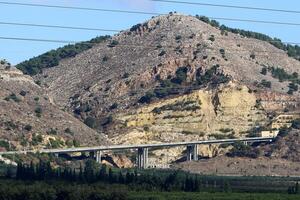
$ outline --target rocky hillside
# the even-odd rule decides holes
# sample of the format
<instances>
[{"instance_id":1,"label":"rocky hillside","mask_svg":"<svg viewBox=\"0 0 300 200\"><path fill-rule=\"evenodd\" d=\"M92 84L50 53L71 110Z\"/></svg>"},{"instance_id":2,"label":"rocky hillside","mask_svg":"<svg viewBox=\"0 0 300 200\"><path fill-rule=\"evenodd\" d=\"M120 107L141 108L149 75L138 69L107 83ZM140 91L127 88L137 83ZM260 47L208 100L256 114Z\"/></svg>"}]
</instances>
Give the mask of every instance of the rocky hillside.
<instances>
[{"instance_id":1,"label":"rocky hillside","mask_svg":"<svg viewBox=\"0 0 300 200\"><path fill-rule=\"evenodd\" d=\"M113 143L142 143L172 141L185 141L196 139L241 137L252 133L254 129L269 129L273 117L283 112L290 113L299 112L300 95L298 91L300 67L299 57L300 53L299 48L284 45L279 41L261 34L228 28L202 17L195 17L176 14L170 14L152 18L142 24L139 24L112 37L104 37L96 38L89 47L84 43L59 49L44 54L27 62L22 63L17 66L27 74L31 74L34 81L40 85L33 85L40 90L46 91L49 100L42 97L37 100L31 95L31 113L35 118L39 111L36 106L44 102L52 102L51 106L69 112L56 111L74 120L73 115L94 130L106 134ZM212 156L221 152L214 145L201 149L201 156ZM3 96L13 100L4 101L16 104L13 99L18 98L28 98L18 95L20 91L16 91L14 95L7 92ZM78 123L79 126L88 130L81 132L81 138L88 142L91 137L88 133L97 134ZM67 127L57 127L63 136L73 128L69 123ZM172 153L174 161L183 150L179 148ZM152 152L158 155L165 154L160 151ZM56 123L46 126L51 129Z\"/></svg>"},{"instance_id":2,"label":"rocky hillside","mask_svg":"<svg viewBox=\"0 0 300 200\"><path fill-rule=\"evenodd\" d=\"M0 142L1 150L8 150L43 147L54 148L68 146L72 146L94 144L105 144L106 140L104 136L89 128L80 121L51 103L51 99L38 84L37 85L31 77L25 75L20 71L6 63L2 62L0 69L0 82L1 86L0 91Z\"/></svg>"}]
</instances>

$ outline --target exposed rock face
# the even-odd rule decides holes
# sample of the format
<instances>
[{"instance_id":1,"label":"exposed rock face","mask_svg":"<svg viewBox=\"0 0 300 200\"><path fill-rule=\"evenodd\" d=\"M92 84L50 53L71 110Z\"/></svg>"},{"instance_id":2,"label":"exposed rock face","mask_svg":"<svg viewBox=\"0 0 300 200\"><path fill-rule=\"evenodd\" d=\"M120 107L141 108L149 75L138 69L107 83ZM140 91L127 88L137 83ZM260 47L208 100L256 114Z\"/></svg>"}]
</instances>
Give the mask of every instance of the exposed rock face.
<instances>
[{"instance_id":1,"label":"exposed rock face","mask_svg":"<svg viewBox=\"0 0 300 200\"><path fill-rule=\"evenodd\" d=\"M156 143L165 142L188 141L199 140L213 138L223 138L240 137L245 134L248 130L255 126L262 126L267 120L266 113L259 107L257 106L255 93L250 93L248 87L231 83L221 86L216 91L206 90L199 90L189 94L157 102L140 108L135 111L129 113L116 116L116 120L121 124L115 127L122 127L116 136L112 138L112 142L120 144L141 143ZM218 155L222 152L216 145L201 147L199 150L199 154L204 157L210 157ZM174 152L169 154L174 160L178 155L182 155L183 148L177 148L176 152L174 148ZM156 155L165 154L159 151ZM124 134L121 130L126 130Z\"/></svg>"},{"instance_id":2,"label":"exposed rock face","mask_svg":"<svg viewBox=\"0 0 300 200\"><path fill-rule=\"evenodd\" d=\"M256 107L256 98L254 93L249 93L247 86L238 86L231 82L230 84L219 88L216 92L205 90L199 90L190 94L161 101L140 108L128 114L121 114L116 117L122 124L131 130L127 136L121 135L116 137L115 141L121 143L127 142L129 138L132 142L137 143L146 141L153 142L184 141L194 139L207 138L212 134L217 134L227 136L231 135L238 136L247 131L255 125L259 125L266 120L265 114L261 109ZM218 97L218 103L214 100Z\"/></svg>"},{"instance_id":3,"label":"exposed rock face","mask_svg":"<svg viewBox=\"0 0 300 200\"><path fill-rule=\"evenodd\" d=\"M104 144L107 142L104 136L89 128L71 115L57 108L55 105L51 104L47 95L42 88L38 86L30 76L23 75L21 71L12 68L10 69L0 69L0 82L1 86L0 91L0 136L1 140L6 140L11 142L11 148L21 149L26 148L35 148L35 146L45 146L49 145L49 137L46 135L51 135L53 141L56 139L61 141L60 145L65 146L68 140L68 145L72 145L74 140L83 145L94 144ZM39 137L38 142L33 140L37 139Z\"/></svg>"}]
</instances>

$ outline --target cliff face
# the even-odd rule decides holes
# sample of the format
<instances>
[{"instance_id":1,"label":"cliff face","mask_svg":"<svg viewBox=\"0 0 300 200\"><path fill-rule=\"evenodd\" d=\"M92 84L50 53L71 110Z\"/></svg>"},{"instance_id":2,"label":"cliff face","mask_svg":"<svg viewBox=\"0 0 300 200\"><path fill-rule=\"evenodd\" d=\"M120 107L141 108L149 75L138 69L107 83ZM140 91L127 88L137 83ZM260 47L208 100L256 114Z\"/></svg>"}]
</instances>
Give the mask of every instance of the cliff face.
<instances>
[{"instance_id":1,"label":"cliff face","mask_svg":"<svg viewBox=\"0 0 300 200\"><path fill-rule=\"evenodd\" d=\"M183 133L192 137L208 137L213 134L241 136L240 134L247 131L255 125L260 125L266 118L264 111L256 105L256 97L254 93L250 93L247 87L230 83L227 85L223 85L215 91L207 90L199 90L187 95L180 96L165 100L142 107L128 114L121 114L116 117L125 127L139 131L146 134L153 133L153 135L161 135L161 137L155 139L158 141L169 141ZM165 136L170 135L170 138Z\"/></svg>"}]
</instances>

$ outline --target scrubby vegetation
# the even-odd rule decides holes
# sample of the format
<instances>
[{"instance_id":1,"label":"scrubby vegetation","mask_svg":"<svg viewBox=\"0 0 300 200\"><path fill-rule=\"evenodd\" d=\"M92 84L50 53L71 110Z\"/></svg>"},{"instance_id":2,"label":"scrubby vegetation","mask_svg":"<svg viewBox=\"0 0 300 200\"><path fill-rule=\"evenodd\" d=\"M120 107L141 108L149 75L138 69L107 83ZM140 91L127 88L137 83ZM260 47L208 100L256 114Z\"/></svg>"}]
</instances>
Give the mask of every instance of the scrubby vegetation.
<instances>
[{"instance_id":1,"label":"scrubby vegetation","mask_svg":"<svg viewBox=\"0 0 300 200\"><path fill-rule=\"evenodd\" d=\"M259 149L258 148L254 148L249 145L247 145L241 142L233 144L233 148L227 154L228 156L233 157L246 157L255 158L259 157L261 153Z\"/></svg>"},{"instance_id":2,"label":"scrubby vegetation","mask_svg":"<svg viewBox=\"0 0 300 200\"><path fill-rule=\"evenodd\" d=\"M37 106L35 109L35 113L37 117L41 117L42 115L43 110L42 109L40 106Z\"/></svg>"},{"instance_id":3,"label":"scrubby vegetation","mask_svg":"<svg viewBox=\"0 0 300 200\"><path fill-rule=\"evenodd\" d=\"M23 71L23 73L31 75L35 75L41 72L44 68L48 68L56 66L59 64L59 61L65 58L73 57L82 52L91 48L95 45L104 41L105 41L111 37L109 36L101 36L93 39L87 42L83 42L72 45L71 44L57 49L56 50L52 50L39 56L33 58L27 61L25 61L17 65L16 67L22 71Z\"/></svg>"},{"instance_id":4,"label":"scrubby vegetation","mask_svg":"<svg viewBox=\"0 0 300 200\"><path fill-rule=\"evenodd\" d=\"M10 94L9 96L5 97L4 101L5 100L8 101L12 100L18 103L19 102L22 100L14 93Z\"/></svg>"},{"instance_id":5,"label":"scrubby vegetation","mask_svg":"<svg viewBox=\"0 0 300 200\"><path fill-rule=\"evenodd\" d=\"M259 86L267 88L271 88L271 82L264 79L263 79L259 85Z\"/></svg>"},{"instance_id":6,"label":"scrubby vegetation","mask_svg":"<svg viewBox=\"0 0 300 200\"><path fill-rule=\"evenodd\" d=\"M175 77L170 76L166 79L162 79L159 77L155 78L159 81L160 85L156 87L153 91L149 91L143 96L139 99L139 103L149 103L155 98L161 99L171 95L176 95L182 93L190 93L193 89L191 88L197 88L206 86L210 86L214 87L222 83L225 83L229 81L229 77L223 74L218 71L219 65L214 65L203 73L201 69L198 69L195 75L195 79L191 80L188 80L187 76L189 68L185 66L186 67L180 67L176 70ZM187 87L181 87L185 85Z\"/></svg>"},{"instance_id":7,"label":"scrubby vegetation","mask_svg":"<svg viewBox=\"0 0 300 200\"><path fill-rule=\"evenodd\" d=\"M280 39L276 38L273 38L264 34L251 31L242 30L242 29L231 28L224 25L220 25L216 20L210 20L208 17L196 15L196 18L215 27L220 29L223 33L227 32L231 32L245 37L252 38L268 42L274 46L287 52L288 56L292 57L298 60L300 60L300 46L296 45L292 45L283 43ZM251 56L251 58L255 58L255 56Z\"/></svg>"},{"instance_id":8,"label":"scrubby vegetation","mask_svg":"<svg viewBox=\"0 0 300 200\"><path fill-rule=\"evenodd\" d=\"M85 124L91 128L95 128L97 124L96 125L97 122L95 118L91 117L87 117L84 121Z\"/></svg>"},{"instance_id":9,"label":"scrubby vegetation","mask_svg":"<svg viewBox=\"0 0 300 200\"><path fill-rule=\"evenodd\" d=\"M0 140L0 147L5 148L3 149L9 150L9 146L10 147L8 142L4 140Z\"/></svg>"},{"instance_id":10,"label":"scrubby vegetation","mask_svg":"<svg viewBox=\"0 0 300 200\"><path fill-rule=\"evenodd\" d=\"M299 130L300 128L300 119L299 118L292 121L292 128L297 129Z\"/></svg>"},{"instance_id":11,"label":"scrubby vegetation","mask_svg":"<svg viewBox=\"0 0 300 200\"><path fill-rule=\"evenodd\" d=\"M153 111L154 113L159 114L164 111L172 110L173 111L194 111L202 108L200 107L201 103L194 101L180 101L182 102L177 102L173 104L168 104L158 108L154 108Z\"/></svg>"}]
</instances>

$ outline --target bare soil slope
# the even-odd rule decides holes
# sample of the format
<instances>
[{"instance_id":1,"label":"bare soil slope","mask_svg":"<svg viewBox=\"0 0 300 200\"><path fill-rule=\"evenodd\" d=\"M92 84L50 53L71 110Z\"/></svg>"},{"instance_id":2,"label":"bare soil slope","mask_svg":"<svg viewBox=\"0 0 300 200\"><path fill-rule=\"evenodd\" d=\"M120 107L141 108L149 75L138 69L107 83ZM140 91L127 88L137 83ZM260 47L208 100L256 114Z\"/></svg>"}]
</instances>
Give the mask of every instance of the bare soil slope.
<instances>
[{"instance_id":1,"label":"bare soil slope","mask_svg":"<svg viewBox=\"0 0 300 200\"><path fill-rule=\"evenodd\" d=\"M61 110L51 103L51 100L41 87L34 83L33 79L29 76L22 75L22 72L14 68L6 69L3 65L0 70L0 82L1 86L0 91L0 135L1 141L10 141L10 149L19 149L24 147L29 148L34 148L37 146L52 147L95 144L105 144L106 140L104 136L89 128L80 121L69 114Z\"/></svg>"}]
</instances>

